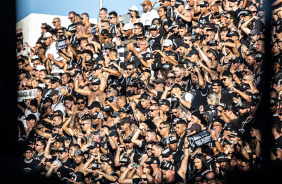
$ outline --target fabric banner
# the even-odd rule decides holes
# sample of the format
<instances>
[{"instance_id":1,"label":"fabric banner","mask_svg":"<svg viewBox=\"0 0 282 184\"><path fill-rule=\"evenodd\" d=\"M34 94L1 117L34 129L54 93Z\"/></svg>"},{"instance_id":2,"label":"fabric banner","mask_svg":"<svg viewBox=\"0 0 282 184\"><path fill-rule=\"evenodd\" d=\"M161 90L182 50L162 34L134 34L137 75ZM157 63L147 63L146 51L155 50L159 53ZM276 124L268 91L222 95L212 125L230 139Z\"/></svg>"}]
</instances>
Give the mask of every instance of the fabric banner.
<instances>
[{"instance_id":1,"label":"fabric banner","mask_svg":"<svg viewBox=\"0 0 282 184\"><path fill-rule=\"evenodd\" d=\"M205 131L202 131L198 133L190 136L188 136L189 145L190 143L193 148L199 147L210 142L212 142L211 136L209 132Z\"/></svg>"},{"instance_id":2,"label":"fabric banner","mask_svg":"<svg viewBox=\"0 0 282 184\"><path fill-rule=\"evenodd\" d=\"M30 90L21 90L17 91L18 98L18 102L19 101L27 99L32 99L36 98L37 94L37 89L32 89Z\"/></svg>"}]
</instances>

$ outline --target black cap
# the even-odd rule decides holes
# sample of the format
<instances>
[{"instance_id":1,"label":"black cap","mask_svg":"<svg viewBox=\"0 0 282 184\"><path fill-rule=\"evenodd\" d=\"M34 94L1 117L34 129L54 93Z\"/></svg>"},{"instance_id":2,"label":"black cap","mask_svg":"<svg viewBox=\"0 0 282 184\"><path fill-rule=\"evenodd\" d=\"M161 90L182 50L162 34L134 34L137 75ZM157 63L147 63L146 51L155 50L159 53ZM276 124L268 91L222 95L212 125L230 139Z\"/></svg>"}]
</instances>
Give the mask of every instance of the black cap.
<instances>
[{"instance_id":1,"label":"black cap","mask_svg":"<svg viewBox=\"0 0 282 184\"><path fill-rule=\"evenodd\" d=\"M84 62L87 63L94 64L96 62L94 60L90 59Z\"/></svg>"},{"instance_id":2,"label":"black cap","mask_svg":"<svg viewBox=\"0 0 282 184\"><path fill-rule=\"evenodd\" d=\"M152 30L158 30L158 26L156 24L152 24L149 29Z\"/></svg>"},{"instance_id":3,"label":"black cap","mask_svg":"<svg viewBox=\"0 0 282 184\"><path fill-rule=\"evenodd\" d=\"M84 174L81 172L74 172L76 173L71 173L71 177L75 178L74 179L74 181L81 183L83 183L85 179Z\"/></svg>"},{"instance_id":4,"label":"black cap","mask_svg":"<svg viewBox=\"0 0 282 184\"><path fill-rule=\"evenodd\" d=\"M93 101L90 105L89 107L88 105L88 109L92 109L96 107L101 108L101 106L100 102L96 101Z\"/></svg>"},{"instance_id":5,"label":"black cap","mask_svg":"<svg viewBox=\"0 0 282 184\"><path fill-rule=\"evenodd\" d=\"M201 125L197 123L193 123L189 129L189 131L192 131L190 132L197 130L195 131L199 131L197 132L201 131Z\"/></svg>"},{"instance_id":6,"label":"black cap","mask_svg":"<svg viewBox=\"0 0 282 184\"><path fill-rule=\"evenodd\" d=\"M42 104L48 103L46 102L51 102L52 105L53 103L53 99L49 97L45 97L47 98L44 98L42 102L44 103Z\"/></svg>"},{"instance_id":7,"label":"black cap","mask_svg":"<svg viewBox=\"0 0 282 184\"><path fill-rule=\"evenodd\" d=\"M165 147L167 148L163 148L161 153L162 157L166 157L165 158L169 157L172 153L172 152L169 147Z\"/></svg>"},{"instance_id":8,"label":"black cap","mask_svg":"<svg viewBox=\"0 0 282 184\"><path fill-rule=\"evenodd\" d=\"M218 52L217 51L213 49L210 49L206 52L211 52L215 57L216 59L218 56Z\"/></svg>"},{"instance_id":9,"label":"black cap","mask_svg":"<svg viewBox=\"0 0 282 184\"><path fill-rule=\"evenodd\" d=\"M94 64L92 71L93 69L94 71L102 68L104 66L101 64Z\"/></svg>"},{"instance_id":10,"label":"black cap","mask_svg":"<svg viewBox=\"0 0 282 184\"><path fill-rule=\"evenodd\" d=\"M49 81L53 84L60 81L60 79L58 77L54 77Z\"/></svg>"},{"instance_id":11,"label":"black cap","mask_svg":"<svg viewBox=\"0 0 282 184\"><path fill-rule=\"evenodd\" d=\"M175 2L175 6L176 8L181 5L184 5L184 2L180 0L176 1Z\"/></svg>"},{"instance_id":12,"label":"black cap","mask_svg":"<svg viewBox=\"0 0 282 184\"><path fill-rule=\"evenodd\" d=\"M150 164L155 164L160 165L160 161L158 157L149 157L148 161L145 161L145 163L149 165Z\"/></svg>"},{"instance_id":13,"label":"black cap","mask_svg":"<svg viewBox=\"0 0 282 184\"><path fill-rule=\"evenodd\" d=\"M92 141L88 147L86 148L92 149L96 148L100 148L100 143L98 142Z\"/></svg>"},{"instance_id":14,"label":"black cap","mask_svg":"<svg viewBox=\"0 0 282 184\"><path fill-rule=\"evenodd\" d=\"M58 95L59 93L59 91L57 90L53 90L47 95L51 97L55 95L55 94Z\"/></svg>"},{"instance_id":15,"label":"black cap","mask_svg":"<svg viewBox=\"0 0 282 184\"><path fill-rule=\"evenodd\" d=\"M244 101L243 101L238 105L236 106L240 109L243 109L250 108L250 102Z\"/></svg>"},{"instance_id":16,"label":"black cap","mask_svg":"<svg viewBox=\"0 0 282 184\"><path fill-rule=\"evenodd\" d=\"M208 43L209 46L218 46L218 41L214 39L209 42Z\"/></svg>"},{"instance_id":17,"label":"black cap","mask_svg":"<svg viewBox=\"0 0 282 184\"><path fill-rule=\"evenodd\" d=\"M129 157L124 155L120 160L119 162L122 163L131 163L131 161Z\"/></svg>"},{"instance_id":18,"label":"black cap","mask_svg":"<svg viewBox=\"0 0 282 184\"><path fill-rule=\"evenodd\" d=\"M187 56L191 57L193 55L198 55L199 57L199 52L197 50L193 49L192 49Z\"/></svg>"},{"instance_id":19,"label":"black cap","mask_svg":"<svg viewBox=\"0 0 282 184\"><path fill-rule=\"evenodd\" d=\"M249 84L245 83L243 83L240 85L240 89L239 90L244 92L245 91L249 89L251 89Z\"/></svg>"},{"instance_id":20,"label":"black cap","mask_svg":"<svg viewBox=\"0 0 282 184\"><path fill-rule=\"evenodd\" d=\"M95 163L92 163L92 170L101 169L102 167L101 163L97 162L93 162Z\"/></svg>"},{"instance_id":21,"label":"black cap","mask_svg":"<svg viewBox=\"0 0 282 184\"><path fill-rule=\"evenodd\" d=\"M142 93L144 94L141 94L140 100L143 99L150 100L150 95L146 93Z\"/></svg>"},{"instance_id":22,"label":"black cap","mask_svg":"<svg viewBox=\"0 0 282 184\"><path fill-rule=\"evenodd\" d=\"M74 156L84 156L84 151L80 149L76 150L75 149Z\"/></svg>"},{"instance_id":23,"label":"black cap","mask_svg":"<svg viewBox=\"0 0 282 184\"><path fill-rule=\"evenodd\" d=\"M69 153L69 149L66 147L60 147L57 152L64 152Z\"/></svg>"},{"instance_id":24,"label":"black cap","mask_svg":"<svg viewBox=\"0 0 282 184\"><path fill-rule=\"evenodd\" d=\"M210 4L206 1L201 1L200 6L201 7L208 7L209 5Z\"/></svg>"},{"instance_id":25,"label":"black cap","mask_svg":"<svg viewBox=\"0 0 282 184\"><path fill-rule=\"evenodd\" d=\"M155 82L157 84L163 84L165 86L166 85L166 81L162 78L158 78Z\"/></svg>"},{"instance_id":26,"label":"black cap","mask_svg":"<svg viewBox=\"0 0 282 184\"><path fill-rule=\"evenodd\" d=\"M98 62L102 60L103 62L105 60L104 57L99 55L95 60L95 62Z\"/></svg>"},{"instance_id":27,"label":"black cap","mask_svg":"<svg viewBox=\"0 0 282 184\"><path fill-rule=\"evenodd\" d=\"M165 99L161 99L161 101L160 99L158 105L165 105L170 107L170 102L169 101Z\"/></svg>"},{"instance_id":28,"label":"black cap","mask_svg":"<svg viewBox=\"0 0 282 184\"><path fill-rule=\"evenodd\" d=\"M190 40L191 42L195 42L196 41L201 40L202 36L202 35L198 33L194 33L193 35L192 33L192 36Z\"/></svg>"},{"instance_id":29,"label":"black cap","mask_svg":"<svg viewBox=\"0 0 282 184\"><path fill-rule=\"evenodd\" d=\"M223 72L222 77L224 76L231 77L233 78L233 74L229 71L227 70Z\"/></svg>"},{"instance_id":30,"label":"black cap","mask_svg":"<svg viewBox=\"0 0 282 184\"><path fill-rule=\"evenodd\" d=\"M220 153L214 156L216 157L216 162L227 162L229 159L227 154L225 153Z\"/></svg>"},{"instance_id":31,"label":"black cap","mask_svg":"<svg viewBox=\"0 0 282 184\"><path fill-rule=\"evenodd\" d=\"M234 124L232 123L226 123L223 127L222 129L225 130L233 131L234 129Z\"/></svg>"},{"instance_id":32,"label":"black cap","mask_svg":"<svg viewBox=\"0 0 282 184\"><path fill-rule=\"evenodd\" d=\"M92 85L100 85L100 79L96 78L92 80Z\"/></svg>"},{"instance_id":33,"label":"black cap","mask_svg":"<svg viewBox=\"0 0 282 184\"><path fill-rule=\"evenodd\" d=\"M173 164L165 160L163 160L161 164L161 169L165 170L169 170L170 169L171 170L175 170L175 166L171 165Z\"/></svg>"},{"instance_id":34,"label":"black cap","mask_svg":"<svg viewBox=\"0 0 282 184\"><path fill-rule=\"evenodd\" d=\"M179 141L178 140L175 136L170 136L169 139L169 144L172 144Z\"/></svg>"},{"instance_id":35,"label":"black cap","mask_svg":"<svg viewBox=\"0 0 282 184\"><path fill-rule=\"evenodd\" d=\"M230 37L235 36L239 37L239 33L236 31L231 31L225 36Z\"/></svg>"}]
</instances>

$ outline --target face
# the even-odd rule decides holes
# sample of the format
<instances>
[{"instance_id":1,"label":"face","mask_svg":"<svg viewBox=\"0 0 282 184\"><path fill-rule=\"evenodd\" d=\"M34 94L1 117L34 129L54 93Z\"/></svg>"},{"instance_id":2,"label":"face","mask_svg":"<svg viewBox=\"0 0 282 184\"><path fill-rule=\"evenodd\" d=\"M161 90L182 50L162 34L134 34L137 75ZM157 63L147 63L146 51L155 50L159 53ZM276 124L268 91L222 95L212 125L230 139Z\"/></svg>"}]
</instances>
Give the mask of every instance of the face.
<instances>
[{"instance_id":1,"label":"face","mask_svg":"<svg viewBox=\"0 0 282 184\"><path fill-rule=\"evenodd\" d=\"M116 17L113 15L109 15L109 17L108 18L110 23L113 24L117 22L117 17Z\"/></svg>"},{"instance_id":2,"label":"face","mask_svg":"<svg viewBox=\"0 0 282 184\"><path fill-rule=\"evenodd\" d=\"M175 129L175 130L177 134L178 135L179 135L183 134L186 130L186 126L182 124L176 124Z\"/></svg>"},{"instance_id":3,"label":"face","mask_svg":"<svg viewBox=\"0 0 282 184\"><path fill-rule=\"evenodd\" d=\"M152 155L152 144L148 144L147 147L147 153L148 157L151 157Z\"/></svg>"},{"instance_id":4,"label":"face","mask_svg":"<svg viewBox=\"0 0 282 184\"><path fill-rule=\"evenodd\" d=\"M139 101L141 102L141 106L144 108L148 107L148 106L150 102L150 100L142 99Z\"/></svg>"},{"instance_id":5,"label":"face","mask_svg":"<svg viewBox=\"0 0 282 184\"><path fill-rule=\"evenodd\" d=\"M54 18L52 23L54 27L58 27L60 24L59 19L58 18Z\"/></svg>"},{"instance_id":6,"label":"face","mask_svg":"<svg viewBox=\"0 0 282 184\"><path fill-rule=\"evenodd\" d=\"M223 85L226 86L230 85L232 82L232 78L231 77L223 76L222 79Z\"/></svg>"},{"instance_id":7,"label":"face","mask_svg":"<svg viewBox=\"0 0 282 184\"><path fill-rule=\"evenodd\" d=\"M101 20L105 20L107 16L107 12L103 10L102 9L99 13L99 16Z\"/></svg>"},{"instance_id":8,"label":"face","mask_svg":"<svg viewBox=\"0 0 282 184\"><path fill-rule=\"evenodd\" d=\"M83 162L83 158L85 157L81 156L78 156L78 155L74 157L74 159L77 165L78 164L79 164Z\"/></svg>"},{"instance_id":9,"label":"face","mask_svg":"<svg viewBox=\"0 0 282 184\"><path fill-rule=\"evenodd\" d=\"M248 113L248 109L244 109L240 108L239 111L239 115L242 116L247 113Z\"/></svg>"},{"instance_id":10,"label":"face","mask_svg":"<svg viewBox=\"0 0 282 184\"><path fill-rule=\"evenodd\" d=\"M91 126L91 123L87 121L82 121L80 125L83 131L87 131Z\"/></svg>"},{"instance_id":11,"label":"face","mask_svg":"<svg viewBox=\"0 0 282 184\"><path fill-rule=\"evenodd\" d=\"M77 104L79 109L84 109L85 108L85 104L86 104L85 100L81 99L80 99L78 100L77 100L76 104Z\"/></svg>"},{"instance_id":12,"label":"face","mask_svg":"<svg viewBox=\"0 0 282 184\"><path fill-rule=\"evenodd\" d=\"M222 87L217 84L219 83L214 83L212 86L212 91L218 94L221 90Z\"/></svg>"},{"instance_id":13,"label":"face","mask_svg":"<svg viewBox=\"0 0 282 184\"><path fill-rule=\"evenodd\" d=\"M194 165L196 168L196 169L200 170L202 167L202 163L200 159L196 158L194 160Z\"/></svg>"},{"instance_id":14,"label":"face","mask_svg":"<svg viewBox=\"0 0 282 184\"><path fill-rule=\"evenodd\" d=\"M220 133L222 130L222 124L218 122L213 122L213 130L214 130L218 133Z\"/></svg>"},{"instance_id":15,"label":"face","mask_svg":"<svg viewBox=\"0 0 282 184\"><path fill-rule=\"evenodd\" d=\"M42 151L40 150L44 149L44 145L39 141L37 141L35 145L35 150L38 151Z\"/></svg>"},{"instance_id":16,"label":"face","mask_svg":"<svg viewBox=\"0 0 282 184\"><path fill-rule=\"evenodd\" d=\"M161 150L163 149L159 148L158 148L155 146L152 147L152 152L155 157L157 157L161 155Z\"/></svg>"},{"instance_id":17,"label":"face","mask_svg":"<svg viewBox=\"0 0 282 184\"><path fill-rule=\"evenodd\" d=\"M74 101L66 100L65 101L65 105L68 109L72 109L71 108L74 103Z\"/></svg>"},{"instance_id":18,"label":"face","mask_svg":"<svg viewBox=\"0 0 282 184\"><path fill-rule=\"evenodd\" d=\"M164 11L164 9L163 8L159 8L158 13L160 17L162 17L166 16L166 13L168 12Z\"/></svg>"},{"instance_id":19,"label":"face","mask_svg":"<svg viewBox=\"0 0 282 184\"><path fill-rule=\"evenodd\" d=\"M154 106L152 108L152 105L149 109L149 115L152 117L156 117L159 113L159 109Z\"/></svg>"},{"instance_id":20,"label":"face","mask_svg":"<svg viewBox=\"0 0 282 184\"><path fill-rule=\"evenodd\" d=\"M136 25L134 25L133 32L133 33L138 35L141 34L142 30L141 28Z\"/></svg>"}]
</instances>

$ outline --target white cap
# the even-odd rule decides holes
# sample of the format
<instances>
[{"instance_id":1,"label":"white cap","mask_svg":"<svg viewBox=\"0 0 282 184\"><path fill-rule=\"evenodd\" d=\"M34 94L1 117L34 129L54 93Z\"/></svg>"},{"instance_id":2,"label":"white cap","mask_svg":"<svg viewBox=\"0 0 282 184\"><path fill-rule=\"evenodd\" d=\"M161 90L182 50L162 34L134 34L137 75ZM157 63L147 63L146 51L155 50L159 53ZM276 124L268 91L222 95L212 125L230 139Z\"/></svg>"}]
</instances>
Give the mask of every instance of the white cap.
<instances>
[{"instance_id":1,"label":"white cap","mask_svg":"<svg viewBox=\"0 0 282 184\"><path fill-rule=\"evenodd\" d=\"M129 11L138 11L138 8L137 7L133 5L133 7L132 5L129 9Z\"/></svg>"},{"instance_id":2,"label":"white cap","mask_svg":"<svg viewBox=\"0 0 282 184\"><path fill-rule=\"evenodd\" d=\"M46 38L52 37L51 36L53 35L49 32L45 32L43 35L44 40Z\"/></svg>"},{"instance_id":3,"label":"white cap","mask_svg":"<svg viewBox=\"0 0 282 184\"><path fill-rule=\"evenodd\" d=\"M43 65L37 65L36 70L46 70L46 67Z\"/></svg>"},{"instance_id":4,"label":"white cap","mask_svg":"<svg viewBox=\"0 0 282 184\"><path fill-rule=\"evenodd\" d=\"M54 160L53 163L57 163L59 167L62 165L62 164L60 160Z\"/></svg>"},{"instance_id":5,"label":"white cap","mask_svg":"<svg viewBox=\"0 0 282 184\"><path fill-rule=\"evenodd\" d=\"M167 46L165 47L172 45L173 45L172 41L168 39L164 41L163 46Z\"/></svg>"},{"instance_id":6,"label":"white cap","mask_svg":"<svg viewBox=\"0 0 282 184\"><path fill-rule=\"evenodd\" d=\"M130 29L133 29L133 25L129 23L128 23L124 25L123 30L126 31Z\"/></svg>"}]
</instances>

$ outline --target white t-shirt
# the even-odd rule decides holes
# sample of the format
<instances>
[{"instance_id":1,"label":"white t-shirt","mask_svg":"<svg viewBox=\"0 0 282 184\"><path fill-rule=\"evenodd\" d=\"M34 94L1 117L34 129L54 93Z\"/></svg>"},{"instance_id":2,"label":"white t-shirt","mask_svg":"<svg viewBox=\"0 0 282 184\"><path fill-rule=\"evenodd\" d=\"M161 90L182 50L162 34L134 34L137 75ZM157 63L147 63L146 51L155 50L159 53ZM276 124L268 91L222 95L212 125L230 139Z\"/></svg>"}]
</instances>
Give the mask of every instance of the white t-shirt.
<instances>
[{"instance_id":1,"label":"white t-shirt","mask_svg":"<svg viewBox=\"0 0 282 184\"><path fill-rule=\"evenodd\" d=\"M57 104L53 104L51 105L51 109L54 111L58 110L62 111L64 117L65 115L65 105L64 107L63 103L59 102Z\"/></svg>"},{"instance_id":2,"label":"white t-shirt","mask_svg":"<svg viewBox=\"0 0 282 184\"><path fill-rule=\"evenodd\" d=\"M153 24L152 23L152 20L155 18L159 18L159 15L156 10L152 9L151 10L145 13L145 12L142 13L140 19L140 20L143 24L144 26L149 25Z\"/></svg>"},{"instance_id":3,"label":"white t-shirt","mask_svg":"<svg viewBox=\"0 0 282 184\"><path fill-rule=\"evenodd\" d=\"M57 49L56 48L56 42L53 42L47 49L45 53L45 57L48 58L48 54L49 54L53 55L55 60L60 61L64 60L63 59L63 57L61 57ZM59 68L53 61L51 61L52 67L51 74L56 73L66 73L62 70L64 69Z\"/></svg>"},{"instance_id":4,"label":"white t-shirt","mask_svg":"<svg viewBox=\"0 0 282 184\"><path fill-rule=\"evenodd\" d=\"M36 117L38 121L39 119L40 113L39 113L37 108L37 112L34 113L28 109L25 109L24 116L26 117L30 114L34 114Z\"/></svg>"}]
</instances>

